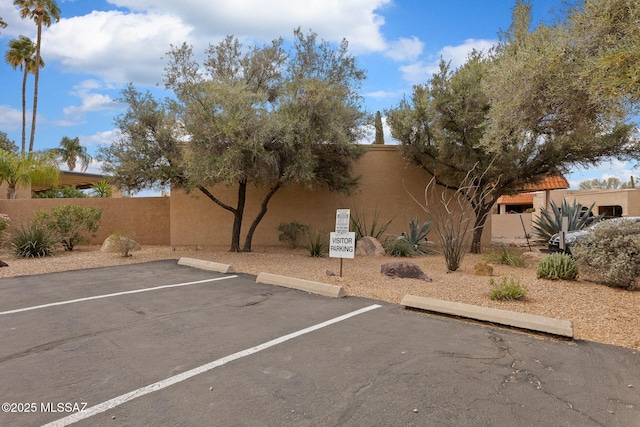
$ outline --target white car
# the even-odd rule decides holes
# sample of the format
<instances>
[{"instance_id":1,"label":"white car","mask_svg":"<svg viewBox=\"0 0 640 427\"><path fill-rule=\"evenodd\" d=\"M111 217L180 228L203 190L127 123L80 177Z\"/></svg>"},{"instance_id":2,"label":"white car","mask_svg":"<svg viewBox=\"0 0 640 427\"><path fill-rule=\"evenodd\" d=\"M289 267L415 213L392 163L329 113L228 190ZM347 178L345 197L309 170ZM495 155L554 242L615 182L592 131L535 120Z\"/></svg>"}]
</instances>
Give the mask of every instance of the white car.
<instances>
[{"instance_id":1,"label":"white car","mask_svg":"<svg viewBox=\"0 0 640 427\"><path fill-rule=\"evenodd\" d=\"M565 247L564 252L571 254L571 247L586 239L587 236L595 229L603 223L619 223L626 221L640 222L640 217L617 217L619 218L614 218L604 221L600 221L580 230L569 231L565 233ZM555 233L550 239L548 245L549 250L553 252L563 252L560 248L560 233Z\"/></svg>"}]
</instances>

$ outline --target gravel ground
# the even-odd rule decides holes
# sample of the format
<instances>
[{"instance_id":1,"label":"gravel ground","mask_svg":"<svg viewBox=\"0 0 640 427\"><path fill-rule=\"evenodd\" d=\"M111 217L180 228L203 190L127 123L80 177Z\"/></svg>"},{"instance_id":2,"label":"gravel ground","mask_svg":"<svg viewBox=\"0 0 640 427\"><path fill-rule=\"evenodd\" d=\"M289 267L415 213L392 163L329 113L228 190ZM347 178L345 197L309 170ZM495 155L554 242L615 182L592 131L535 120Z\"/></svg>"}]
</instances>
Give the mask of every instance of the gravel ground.
<instances>
[{"instance_id":1,"label":"gravel ground","mask_svg":"<svg viewBox=\"0 0 640 427\"><path fill-rule=\"evenodd\" d=\"M116 254L101 253L98 246L76 247L73 252L61 252L52 257L37 259L18 259L7 253L0 253L0 258L10 265L0 269L0 278L135 263L165 259L177 259L184 256L233 265L236 271L256 275L261 271L343 286L348 295L365 297L399 303L405 294L409 294L540 315L567 320L573 322L575 338L640 350L640 291L629 291L605 286L581 277L578 281L553 281L536 279L535 267L544 254L533 252L524 253L528 267L513 267L493 264L494 277L516 277L530 290L525 300L511 302L493 301L489 298L490 286L488 277L474 275L474 263L486 260L484 255L467 254L459 271L447 273L442 255L430 255L416 258L364 257L343 260L343 277L339 277L340 259L312 258L303 250L293 250L282 248L257 248L251 253L231 253L225 248L217 247L205 248L157 246L147 246L126 259ZM380 274L381 263L407 261L418 264L426 274L434 280L430 283L413 279L389 279ZM327 270L334 272L337 276L327 276ZM0 298L3 283L0 279Z\"/></svg>"}]
</instances>

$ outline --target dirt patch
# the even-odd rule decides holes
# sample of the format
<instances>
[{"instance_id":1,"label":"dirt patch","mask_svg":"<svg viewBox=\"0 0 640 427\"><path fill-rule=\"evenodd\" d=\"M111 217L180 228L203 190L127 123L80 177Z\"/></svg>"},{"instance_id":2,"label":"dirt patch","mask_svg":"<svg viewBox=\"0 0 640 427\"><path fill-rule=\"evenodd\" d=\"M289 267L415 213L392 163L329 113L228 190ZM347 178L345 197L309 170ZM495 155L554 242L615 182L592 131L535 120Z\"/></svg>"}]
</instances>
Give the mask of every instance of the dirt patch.
<instances>
[{"instance_id":1,"label":"dirt patch","mask_svg":"<svg viewBox=\"0 0 640 427\"><path fill-rule=\"evenodd\" d=\"M492 301L489 297L489 277L474 275L474 264L486 260L483 255L467 254L459 271L448 273L442 255L431 255L407 259L419 266L433 281L429 282L413 279L390 279L380 274L381 264L405 259L387 257L359 257L343 260L343 277L339 277L340 259L312 258L303 250L291 250L284 248L257 248L251 253L230 253L225 247L188 247L146 246L126 259L116 254L99 252L99 247L76 247L73 252L62 252L52 257L37 259L17 259L5 252L0 257L10 265L0 269L0 278L143 262L165 259L177 259L184 256L233 265L236 271L255 275L265 272L343 286L348 295L399 303L405 294L409 294L545 316L571 321L574 327L575 338L640 350L640 291L629 291L609 287L581 278L576 281L553 281L537 279L534 271L541 254L528 257L528 266L524 268L493 264L493 277L517 277L529 290L526 300L519 302ZM328 277L327 270L337 275Z\"/></svg>"}]
</instances>

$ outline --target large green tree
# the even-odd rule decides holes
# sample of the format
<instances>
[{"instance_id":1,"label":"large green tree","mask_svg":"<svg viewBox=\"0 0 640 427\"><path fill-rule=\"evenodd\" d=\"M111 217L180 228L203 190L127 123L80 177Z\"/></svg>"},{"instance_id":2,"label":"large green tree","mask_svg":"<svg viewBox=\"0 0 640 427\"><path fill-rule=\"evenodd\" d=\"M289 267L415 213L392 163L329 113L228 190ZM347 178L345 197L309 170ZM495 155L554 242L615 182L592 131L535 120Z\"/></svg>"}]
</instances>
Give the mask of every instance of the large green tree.
<instances>
[{"instance_id":1,"label":"large green tree","mask_svg":"<svg viewBox=\"0 0 640 427\"><path fill-rule=\"evenodd\" d=\"M81 170L85 172L92 160L92 156L90 155L85 147L81 145L78 137L70 138L65 136L61 140L58 147L50 150L52 154L67 164L69 171L74 171L78 160L80 160L81 165Z\"/></svg>"},{"instance_id":2,"label":"large green tree","mask_svg":"<svg viewBox=\"0 0 640 427\"><path fill-rule=\"evenodd\" d=\"M14 153L18 151L18 147L13 140L10 140L8 136L5 132L0 131L0 150L2 150L10 152L14 152Z\"/></svg>"},{"instance_id":3,"label":"large green tree","mask_svg":"<svg viewBox=\"0 0 640 427\"><path fill-rule=\"evenodd\" d=\"M206 61L201 66L193 58L192 49L186 45L173 48L169 54L170 61L166 69L166 85L176 94L174 99L158 101L148 93L142 94L130 85L123 93L123 100L129 107L127 112L115 120L122 137L109 147L102 147L100 156L106 173L113 175L116 182L133 191L170 184L175 188L199 191L217 205L230 212L234 218L231 240L231 251L250 251L253 234L266 212L270 200L283 185L293 182L309 187L322 186L334 191L350 192L358 182L351 174L352 163L363 153L357 144L370 117L363 111L359 89L365 73L357 67L355 57L349 54L346 40L337 46L318 40L314 33L304 34L297 29L291 49L285 50L281 38L266 45L244 49L236 38L230 37L208 49ZM247 189L251 185L261 188L263 195L259 211L248 228L243 247L240 243ZM215 196L216 185L237 186L237 198L232 206Z\"/></svg>"},{"instance_id":4,"label":"large green tree","mask_svg":"<svg viewBox=\"0 0 640 427\"><path fill-rule=\"evenodd\" d=\"M36 60L36 45L28 37L20 35L18 39L14 39L9 42L9 48L5 54L5 59L14 69L19 68L23 71L22 88L22 135L21 148L24 153L26 144L26 92L27 78L29 73L35 73L37 68L36 63L41 68L45 66L44 62L41 57L38 63Z\"/></svg>"},{"instance_id":5,"label":"large green tree","mask_svg":"<svg viewBox=\"0 0 640 427\"><path fill-rule=\"evenodd\" d=\"M37 27L36 51L35 56L35 64L41 64L42 26L49 27L53 21L58 22L60 18L60 10L55 0L14 0L14 5L18 6L20 15L22 19L28 18L33 20ZM29 148L29 152L33 151L35 136L38 96L39 78L39 67L35 67L34 92L32 118Z\"/></svg>"},{"instance_id":6,"label":"large green tree","mask_svg":"<svg viewBox=\"0 0 640 427\"><path fill-rule=\"evenodd\" d=\"M33 184L50 184L54 186L58 185L60 172L55 158L48 153L44 152L38 152L18 153L0 150L0 184L7 182L7 199L16 199L16 191L18 187L24 187Z\"/></svg>"},{"instance_id":7,"label":"large green tree","mask_svg":"<svg viewBox=\"0 0 640 427\"><path fill-rule=\"evenodd\" d=\"M581 76L589 83L589 89L603 99L613 98L617 99L622 98L636 107L640 106L640 3L636 0L580 0L564 25L567 31L566 35L576 48L587 54L587 61Z\"/></svg>"},{"instance_id":8,"label":"large green tree","mask_svg":"<svg viewBox=\"0 0 640 427\"><path fill-rule=\"evenodd\" d=\"M511 193L550 174L567 171L573 165L593 165L608 158L630 156L636 149L630 137L632 126L626 123L629 111L618 99L603 99L590 89L584 72L587 56L566 38L566 28L561 26L540 26L531 31L531 7L529 2L518 2L514 10L513 23L494 52L486 55L472 53L464 65L454 71L444 62L428 84L415 87L411 101L404 100L386 114L394 137L401 141L401 150L405 157L434 176L439 184L457 190L467 173L475 168L480 171L473 184L481 188L494 187L490 193L482 191L473 193L476 197L468 201L476 214L471 252L481 253L480 241L484 224L498 197Z\"/></svg>"}]
</instances>

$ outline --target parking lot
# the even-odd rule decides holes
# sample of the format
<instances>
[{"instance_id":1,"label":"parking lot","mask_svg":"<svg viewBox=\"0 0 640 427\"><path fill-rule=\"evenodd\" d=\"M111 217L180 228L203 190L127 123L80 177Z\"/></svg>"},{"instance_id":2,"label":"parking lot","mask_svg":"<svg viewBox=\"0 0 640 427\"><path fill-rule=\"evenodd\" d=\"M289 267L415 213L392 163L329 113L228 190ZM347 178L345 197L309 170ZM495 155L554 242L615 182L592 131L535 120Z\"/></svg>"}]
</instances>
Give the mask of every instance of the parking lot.
<instances>
[{"instance_id":1,"label":"parking lot","mask_svg":"<svg viewBox=\"0 0 640 427\"><path fill-rule=\"evenodd\" d=\"M255 277L241 274L222 274L179 265L173 260L0 280L0 399L3 403L0 426L74 425L109 426L169 425L174 426L242 425L251 426L415 425L498 426L640 426L640 355L635 351L593 343L558 339L409 310L397 305L353 297L331 299L296 290L255 283Z\"/></svg>"}]
</instances>

